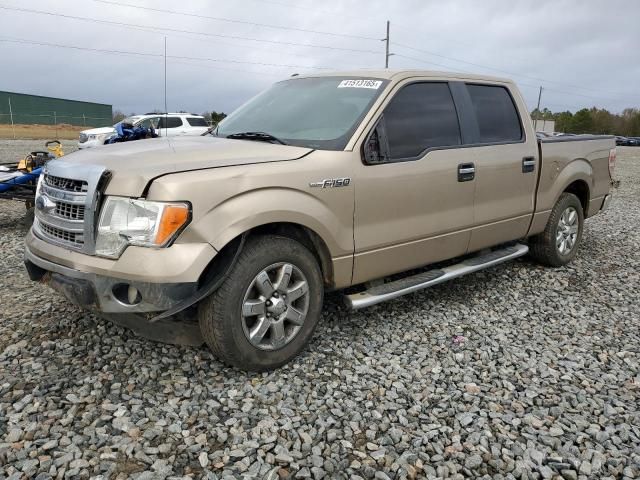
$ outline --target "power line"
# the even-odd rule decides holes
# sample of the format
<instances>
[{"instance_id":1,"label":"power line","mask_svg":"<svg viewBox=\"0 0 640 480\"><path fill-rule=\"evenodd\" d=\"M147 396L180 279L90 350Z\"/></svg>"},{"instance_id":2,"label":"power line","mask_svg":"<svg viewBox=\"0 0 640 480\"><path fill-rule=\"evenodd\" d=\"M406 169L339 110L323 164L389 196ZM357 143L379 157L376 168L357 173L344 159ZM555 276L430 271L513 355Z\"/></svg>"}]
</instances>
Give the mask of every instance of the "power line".
<instances>
[{"instance_id":1,"label":"power line","mask_svg":"<svg viewBox=\"0 0 640 480\"><path fill-rule=\"evenodd\" d=\"M449 66L444 64L426 61L426 60L419 58L408 56L401 54L395 54L395 56L411 60L425 64L432 65L445 68L448 71L455 73L467 74L469 72L453 69ZM545 101L545 105L557 106L561 106L571 108L578 110L587 107L583 106L550 103ZM522 88L523 87L527 87L537 90L541 87L536 85L525 83L517 81L517 85ZM545 87L545 90L551 90L549 89Z\"/></svg>"},{"instance_id":2,"label":"power line","mask_svg":"<svg viewBox=\"0 0 640 480\"><path fill-rule=\"evenodd\" d=\"M263 70L253 70L236 68L232 68L220 66L214 66L188 60L180 60L172 59L172 64L182 65L207 69L208 70L236 72L254 74L261 77L266 76L282 79L283 73L276 73ZM135 56L141 59L148 60L156 60L160 57L156 55L127 51L112 50L92 49L98 53L128 56L128 55ZM0 41L24 44L48 46L73 49L76 50L85 50L89 47L83 47L43 44L45 42L36 42L20 39L4 39L0 36Z\"/></svg>"},{"instance_id":3,"label":"power line","mask_svg":"<svg viewBox=\"0 0 640 480\"><path fill-rule=\"evenodd\" d=\"M526 78L547 83L554 83L560 85L564 85L573 88L579 88L589 90L588 88L564 83L542 78L529 76L501 69L456 58L421 49L408 45L395 42L390 42L394 45L441 58L451 61L462 63L494 71L516 77ZM568 92L560 90L554 88L546 87L548 90L570 95L574 95L589 98L593 98L599 100L619 101L620 102L629 100L620 98L616 99L612 98L599 97L573 92Z\"/></svg>"},{"instance_id":4,"label":"power line","mask_svg":"<svg viewBox=\"0 0 640 480\"><path fill-rule=\"evenodd\" d=\"M423 59L405 55L404 54L394 53L394 56L403 58L411 60L428 65L431 65L444 68L449 71L456 73L469 73L463 71L454 69L447 65L439 63L433 62L428 61Z\"/></svg>"},{"instance_id":5,"label":"power line","mask_svg":"<svg viewBox=\"0 0 640 480\"><path fill-rule=\"evenodd\" d=\"M352 52L356 53L379 54L377 51L333 46L271 40L233 35L218 34L165 27L158 27L150 25L133 24L88 17L83 17L59 13L0 5L0 9L29 13L46 15L82 21L98 23L136 29L148 32L160 33L164 31L220 38L225 38L282 45L316 48ZM517 77L527 78L539 81L561 84L561 82L524 75L489 66L455 58L396 42L389 42L395 45L449 60L495 71ZM606 100L622 103L629 99L598 97L576 92L570 92L546 86L547 90L568 95L594 99L600 101ZM396 53L397 56L432 65L440 66L453 71L457 71L446 65L428 61ZM136 8L153 9L149 7L139 7L134 5L122 4ZM107 0L93 0L104 3L117 3ZM576 88L589 89L569 84L563 84ZM182 13L170 11L178 14Z\"/></svg>"},{"instance_id":6,"label":"power line","mask_svg":"<svg viewBox=\"0 0 640 480\"><path fill-rule=\"evenodd\" d=\"M304 47L343 51L358 53L376 54L380 54L379 51L324 45L305 43L301 43L264 39L234 35L220 34L206 32L202 32L166 27L161 27L106 20L97 18L72 15L40 10L30 9L0 5L0 9L13 11L51 16L81 21L104 24L136 29L146 31L154 31L161 32L165 31L206 36L258 42L280 45Z\"/></svg>"},{"instance_id":7,"label":"power line","mask_svg":"<svg viewBox=\"0 0 640 480\"><path fill-rule=\"evenodd\" d=\"M93 1L105 4L157 12L191 17L231 23L268 28L301 32L348 38L353 38L367 40L379 40L378 38L342 33L322 31L268 24L225 18L172 10L137 5L118 2L110 0L93 0Z\"/></svg>"},{"instance_id":8,"label":"power line","mask_svg":"<svg viewBox=\"0 0 640 480\"><path fill-rule=\"evenodd\" d=\"M43 46L78 50L121 55L126 55L161 58L165 56L162 54L156 54L148 52L141 52L118 50L102 49L59 44L7 37L0 37L0 42L8 42L22 44L29 44ZM330 70L335 69L332 67L309 66L290 64L284 64L261 62L257 62L237 60L218 59L203 57L193 57L185 56L167 55L167 58L181 60L202 61L254 65L287 68L295 68L321 70Z\"/></svg>"},{"instance_id":9,"label":"power line","mask_svg":"<svg viewBox=\"0 0 640 480\"><path fill-rule=\"evenodd\" d=\"M377 40L377 38L354 35L320 31L264 24L220 17L216 17L165 9L135 5L109 0L93 0L96 2L145 10L206 19L257 26L290 30L312 33L363 39L370 40ZM497 68L443 55L396 42L390 42L398 46L453 61L463 63L513 76L566 86L571 88L575 88L597 92L597 90L547 79L520 74ZM566 94L601 100L606 98L598 97L573 92L569 92L553 89L547 87L547 89ZM282 2L270 1L269 3L292 7L296 6ZM611 101L628 101L621 98L616 99L612 98L605 99ZM313 8L297 6L309 10L318 10ZM365 53L375 53L370 50Z\"/></svg>"}]
</instances>

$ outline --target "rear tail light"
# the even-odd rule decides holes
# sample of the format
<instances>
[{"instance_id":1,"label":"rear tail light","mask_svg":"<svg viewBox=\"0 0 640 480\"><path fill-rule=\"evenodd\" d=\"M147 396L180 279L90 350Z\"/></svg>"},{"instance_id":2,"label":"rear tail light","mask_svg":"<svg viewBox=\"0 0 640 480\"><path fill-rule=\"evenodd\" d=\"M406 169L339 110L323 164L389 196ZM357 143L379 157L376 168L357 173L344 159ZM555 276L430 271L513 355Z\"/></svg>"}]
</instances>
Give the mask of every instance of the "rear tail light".
<instances>
[{"instance_id":1,"label":"rear tail light","mask_svg":"<svg viewBox=\"0 0 640 480\"><path fill-rule=\"evenodd\" d=\"M613 175L616 163L616 148L612 148L609 153L609 155L608 164L610 177L613 178Z\"/></svg>"}]
</instances>

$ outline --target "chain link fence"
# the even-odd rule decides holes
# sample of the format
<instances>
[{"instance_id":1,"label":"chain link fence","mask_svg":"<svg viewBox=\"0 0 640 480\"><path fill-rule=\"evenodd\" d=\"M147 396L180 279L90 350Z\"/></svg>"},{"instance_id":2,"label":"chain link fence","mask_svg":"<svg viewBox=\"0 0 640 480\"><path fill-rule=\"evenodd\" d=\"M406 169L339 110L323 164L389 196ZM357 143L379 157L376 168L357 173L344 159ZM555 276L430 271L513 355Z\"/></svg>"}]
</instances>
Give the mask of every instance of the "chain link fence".
<instances>
[{"instance_id":1,"label":"chain link fence","mask_svg":"<svg viewBox=\"0 0 640 480\"><path fill-rule=\"evenodd\" d=\"M3 138L18 138L24 131L37 129L50 131L54 127L56 131L73 130L106 126L112 126L112 107L109 105L24 94L20 94L8 92L0 92L0 128Z\"/></svg>"},{"instance_id":2,"label":"chain link fence","mask_svg":"<svg viewBox=\"0 0 640 480\"><path fill-rule=\"evenodd\" d=\"M40 114L14 112L6 113L0 113L0 124L26 124L49 125L55 125L64 124L76 126L84 126L91 127L112 125L112 117L97 117L83 114L79 115L53 111Z\"/></svg>"},{"instance_id":3,"label":"chain link fence","mask_svg":"<svg viewBox=\"0 0 640 480\"><path fill-rule=\"evenodd\" d=\"M47 131L51 134L41 133L41 135L50 136L55 134L55 137L68 138L77 136L77 132L85 128L93 128L103 126L110 126L114 123L112 117L98 117L85 114L72 114L53 111L39 114L15 112L5 113L0 113L0 129L5 131L0 137L17 139L24 138L26 133L27 138L31 138L34 132L39 131Z\"/></svg>"}]
</instances>

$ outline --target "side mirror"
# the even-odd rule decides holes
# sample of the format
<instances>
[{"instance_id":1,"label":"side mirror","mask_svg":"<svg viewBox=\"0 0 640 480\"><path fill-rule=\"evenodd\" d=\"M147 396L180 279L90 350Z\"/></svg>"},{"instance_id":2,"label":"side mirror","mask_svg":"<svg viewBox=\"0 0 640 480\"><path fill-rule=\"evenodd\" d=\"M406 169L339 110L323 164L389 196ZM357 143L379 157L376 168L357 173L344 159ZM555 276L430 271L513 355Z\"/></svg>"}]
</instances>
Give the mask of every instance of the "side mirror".
<instances>
[{"instance_id":1,"label":"side mirror","mask_svg":"<svg viewBox=\"0 0 640 480\"><path fill-rule=\"evenodd\" d=\"M363 155L364 163L374 165L389 162L390 160L389 152L385 127L384 117L381 117L367 137L363 145Z\"/></svg>"}]
</instances>

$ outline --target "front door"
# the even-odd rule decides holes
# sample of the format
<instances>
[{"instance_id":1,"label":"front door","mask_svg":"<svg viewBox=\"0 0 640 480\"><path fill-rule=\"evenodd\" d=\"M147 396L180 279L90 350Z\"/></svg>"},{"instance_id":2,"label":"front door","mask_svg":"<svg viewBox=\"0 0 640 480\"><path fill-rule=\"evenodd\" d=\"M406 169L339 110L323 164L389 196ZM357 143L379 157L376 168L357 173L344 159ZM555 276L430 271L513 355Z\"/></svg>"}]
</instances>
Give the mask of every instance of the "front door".
<instances>
[{"instance_id":1,"label":"front door","mask_svg":"<svg viewBox=\"0 0 640 480\"><path fill-rule=\"evenodd\" d=\"M467 150L459 147L464 143L455 105L448 82L413 81L399 85L384 108L375 133L385 154L374 162L365 160L357 166L354 176L355 198L354 235L355 250L353 284L359 283L466 253L474 220L473 207L475 190L474 175Z\"/></svg>"}]
</instances>

